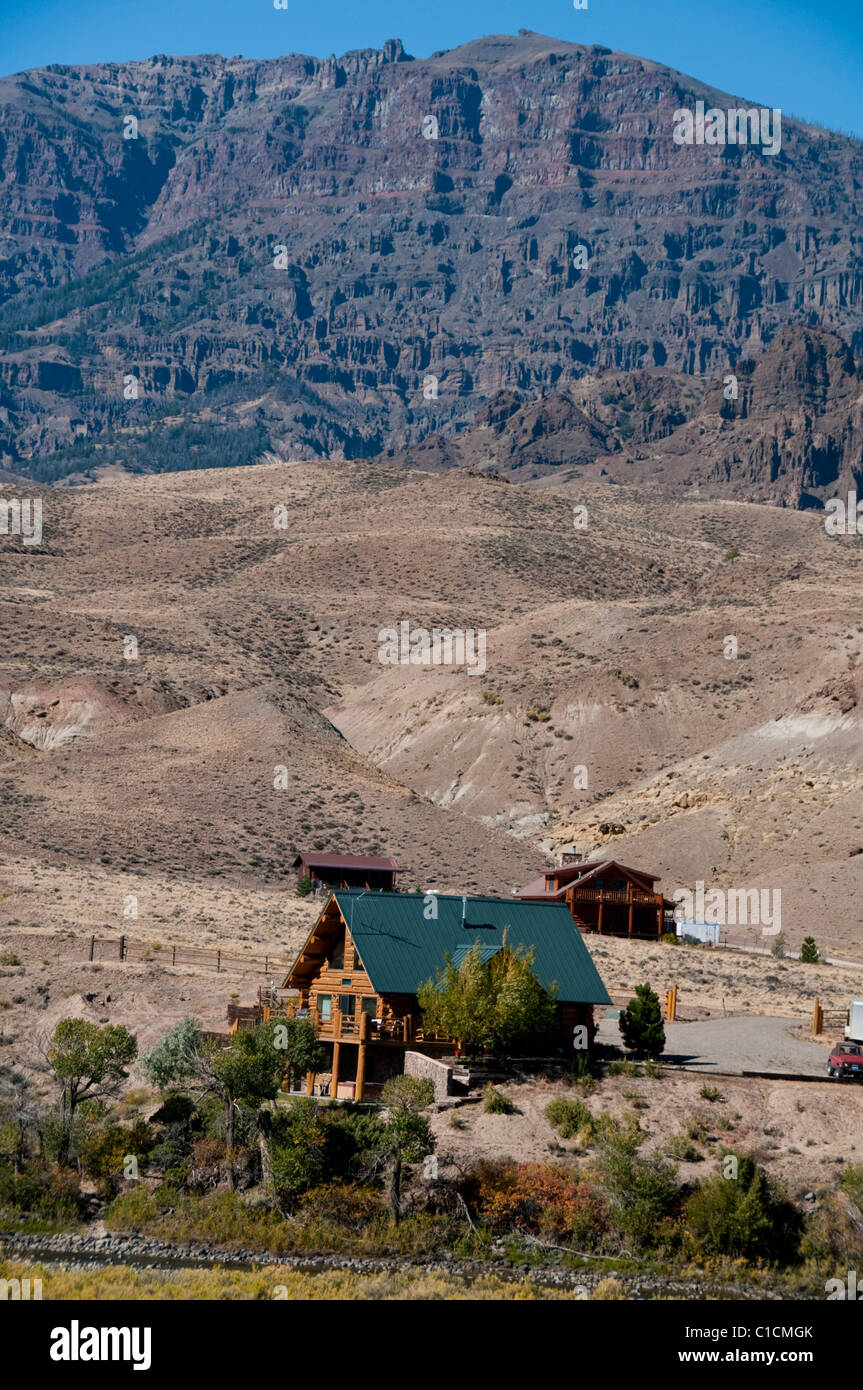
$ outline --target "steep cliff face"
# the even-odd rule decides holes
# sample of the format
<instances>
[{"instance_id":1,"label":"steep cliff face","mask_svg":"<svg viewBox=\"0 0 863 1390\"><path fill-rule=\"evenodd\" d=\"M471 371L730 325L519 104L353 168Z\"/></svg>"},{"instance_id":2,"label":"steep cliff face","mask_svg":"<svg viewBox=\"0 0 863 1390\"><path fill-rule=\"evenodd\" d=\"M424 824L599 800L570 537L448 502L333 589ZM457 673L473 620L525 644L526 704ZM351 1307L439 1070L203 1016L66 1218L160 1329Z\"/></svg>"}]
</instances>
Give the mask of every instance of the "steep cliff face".
<instances>
[{"instance_id":1,"label":"steep cliff face","mask_svg":"<svg viewBox=\"0 0 863 1390\"><path fill-rule=\"evenodd\" d=\"M470 426L456 433L434 435L397 453L392 460L402 466L434 471L454 467L497 473L514 482L554 476L557 481L594 478L641 485L655 482L669 492L699 488L709 494L806 509L853 488L863 490L863 378L846 343L837 335L819 328L785 326L758 358L746 357L719 378L691 377L659 368L591 375L534 401L511 391L501 391L478 411Z\"/></svg>"},{"instance_id":2,"label":"steep cliff face","mask_svg":"<svg viewBox=\"0 0 863 1390\"><path fill-rule=\"evenodd\" d=\"M701 100L724 109L741 104L655 62L524 33L484 39L417 62L397 43L325 60L294 55L264 62L210 56L36 71L0 80L0 464L56 477L112 460L133 468L186 466L210 457L209 433L228 427L233 461L255 457L262 441L287 455L353 457L403 449L471 418L502 390L535 400L607 371L720 376L742 357L757 356L787 323L835 330L858 352L863 346L863 264L860 227L863 145L786 118L779 154L753 146L678 145L673 138L675 111ZM810 377L777 381L783 409L813 409L823 365L813 358ZM605 446L607 430L565 414L561 456L573 437L585 458ZM171 445L162 421L180 417ZM771 469L766 453L752 467Z\"/></svg>"}]
</instances>

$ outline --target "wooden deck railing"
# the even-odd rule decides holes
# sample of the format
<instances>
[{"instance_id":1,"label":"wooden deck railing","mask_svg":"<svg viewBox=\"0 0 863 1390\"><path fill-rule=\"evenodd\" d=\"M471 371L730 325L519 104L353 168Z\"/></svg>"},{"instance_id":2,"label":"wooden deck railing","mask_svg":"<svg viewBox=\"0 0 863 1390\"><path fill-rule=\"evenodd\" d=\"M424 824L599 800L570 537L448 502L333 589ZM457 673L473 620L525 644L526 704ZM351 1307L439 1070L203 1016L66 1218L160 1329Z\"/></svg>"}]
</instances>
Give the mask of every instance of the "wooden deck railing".
<instances>
[{"instance_id":1,"label":"wooden deck railing","mask_svg":"<svg viewBox=\"0 0 863 1390\"><path fill-rule=\"evenodd\" d=\"M609 905L616 905L627 906L631 903L637 906L649 906L655 908L661 905L663 901L661 895L635 890L631 894L618 890L606 890L589 887L580 888L575 884L570 890L576 903L581 902L602 902Z\"/></svg>"},{"instance_id":2,"label":"wooden deck railing","mask_svg":"<svg viewBox=\"0 0 863 1390\"><path fill-rule=\"evenodd\" d=\"M335 1008L328 1020L322 1017L320 1011L313 1011L311 1015L316 1023L319 1037L325 1041L342 1039L359 1041L360 1025L360 1015L347 1015ZM405 1041L411 1039L410 1019L377 1020L369 1017L367 1039L381 1041Z\"/></svg>"},{"instance_id":3,"label":"wooden deck railing","mask_svg":"<svg viewBox=\"0 0 863 1390\"><path fill-rule=\"evenodd\" d=\"M366 1041L405 1043L429 1041L450 1042L454 1041L423 1029L421 1022L415 1017L409 1015L380 1020L369 1017ZM347 1015L335 1009L328 1020L321 1017L320 1011L311 1011L309 1015L315 1021L319 1038L323 1041L360 1041L360 1015Z\"/></svg>"}]
</instances>

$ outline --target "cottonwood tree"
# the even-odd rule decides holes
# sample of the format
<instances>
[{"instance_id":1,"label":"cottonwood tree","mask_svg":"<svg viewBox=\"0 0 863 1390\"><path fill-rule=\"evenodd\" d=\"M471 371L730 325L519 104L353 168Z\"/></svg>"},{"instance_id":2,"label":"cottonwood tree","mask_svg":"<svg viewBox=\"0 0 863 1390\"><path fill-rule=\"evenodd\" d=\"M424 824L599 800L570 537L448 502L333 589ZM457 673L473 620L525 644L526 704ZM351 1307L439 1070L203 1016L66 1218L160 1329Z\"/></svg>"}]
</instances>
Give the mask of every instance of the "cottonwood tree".
<instances>
[{"instance_id":1,"label":"cottonwood tree","mask_svg":"<svg viewBox=\"0 0 863 1390\"><path fill-rule=\"evenodd\" d=\"M102 1027L81 1018L66 1018L59 1022L49 1043L38 1045L61 1087L61 1137L57 1161L64 1165L69 1163L75 1112L84 1100L104 1099L116 1094L128 1076L126 1068L137 1056L137 1039L122 1025L109 1025Z\"/></svg>"},{"instance_id":2,"label":"cottonwood tree","mask_svg":"<svg viewBox=\"0 0 863 1390\"><path fill-rule=\"evenodd\" d=\"M310 1019L287 1017L276 1022L274 1037L276 1047L281 1050L285 1064L286 1080L296 1079L310 1072L314 1073L322 1070L326 1064L326 1055L318 1040L314 1025Z\"/></svg>"},{"instance_id":3,"label":"cottonwood tree","mask_svg":"<svg viewBox=\"0 0 863 1390\"><path fill-rule=\"evenodd\" d=\"M37 1089L34 1084L26 1075L6 1066L0 1066L0 1141L6 1153L11 1155L14 1173L18 1174L31 1149L33 1136L37 1128L41 1110Z\"/></svg>"},{"instance_id":4,"label":"cottonwood tree","mask_svg":"<svg viewBox=\"0 0 863 1390\"><path fill-rule=\"evenodd\" d=\"M200 1032L197 1020L187 1017L170 1029L152 1049L142 1055L141 1061L142 1071L150 1083L162 1090L173 1085L199 1076L199 1054Z\"/></svg>"},{"instance_id":5,"label":"cottonwood tree","mask_svg":"<svg viewBox=\"0 0 863 1390\"><path fill-rule=\"evenodd\" d=\"M546 1031L554 1018L557 986L554 982L546 990L533 970L534 950L521 947L509 947L504 933L503 945L487 960L483 959L484 951L478 939L457 966L448 956L435 981L429 980L418 990L418 1001L423 1017L424 1027L459 1041L469 1054L484 1051L498 1053L531 1036Z\"/></svg>"},{"instance_id":6,"label":"cottonwood tree","mask_svg":"<svg viewBox=\"0 0 863 1390\"><path fill-rule=\"evenodd\" d=\"M196 1021L188 1018L170 1030L142 1060L143 1069L149 1081L163 1088L168 1085L197 1081L204 1087L198 1102L208 1093L215 1093L223 1103L228 1186L234 1187L234 1137L235 1115L240 1104L257 1107L257 1125L265 1182L270 1178L270 1155L269 1151L270 1115L263 1105L276 1099L288 1068L314 1070L322 1068L324 1058L310 1021L290 1019L270 1022L232 1035L230 1045L225 1048L218 1039L202 1039Z\"/></svg>"},{"instance_id":7,"label":"cottonwood tree","mask_svg":"<svg viewBox=\"0 0 863 1390\"><path fill-rule=\"evenodd\" d=\"M421 1113L434 1100L434 1089L431 1080L402 1074L387 1081L383 1089L383 1100L389 1111L377 1152L377 1162L389 1164L389 1200L394 1223L398 1224L401 1213L401 1189L403 1165L420 1162L435 1150L435 1141L428 1118Z\"/></svg>"}]
</instances>

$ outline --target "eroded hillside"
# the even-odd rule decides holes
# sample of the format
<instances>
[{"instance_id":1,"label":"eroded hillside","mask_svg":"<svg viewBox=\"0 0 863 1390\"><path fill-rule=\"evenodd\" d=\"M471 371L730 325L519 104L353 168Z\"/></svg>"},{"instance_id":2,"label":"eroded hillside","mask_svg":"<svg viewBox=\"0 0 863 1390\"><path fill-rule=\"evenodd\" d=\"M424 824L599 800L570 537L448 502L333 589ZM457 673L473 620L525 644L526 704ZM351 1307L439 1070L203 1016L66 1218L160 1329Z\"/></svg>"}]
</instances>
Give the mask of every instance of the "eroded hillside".
<instances>
[{"instance_id":1,"label":"eroded hillside","mask_svg":"<svg viewBox=\"0 0 863 1390\"><path fill-rule=\"evenodd\" d=\"M438 475L364 463L297 463L108 482L74 490L45 490L42 546L6 539L0 572L3 859L114 876L118 909L125 875L150 873L200 882L288 883L287 862L296 847L392 851L410 870L411 885L503 893L531 878L552 850L573 840L586 852L611 853L661 874L666 892L700 879L727 887L756 883L783 890L783 922L791 939L813 929L823 945L848 951L862 940L858 890L863 859L860 731L861 545L859 536L828 536L818 515L596 484L525 489L459 469ZM486 633L485 668L381 664L379 633L403 621L416 628L470 628Z\"/></svg>"}]
</instances>

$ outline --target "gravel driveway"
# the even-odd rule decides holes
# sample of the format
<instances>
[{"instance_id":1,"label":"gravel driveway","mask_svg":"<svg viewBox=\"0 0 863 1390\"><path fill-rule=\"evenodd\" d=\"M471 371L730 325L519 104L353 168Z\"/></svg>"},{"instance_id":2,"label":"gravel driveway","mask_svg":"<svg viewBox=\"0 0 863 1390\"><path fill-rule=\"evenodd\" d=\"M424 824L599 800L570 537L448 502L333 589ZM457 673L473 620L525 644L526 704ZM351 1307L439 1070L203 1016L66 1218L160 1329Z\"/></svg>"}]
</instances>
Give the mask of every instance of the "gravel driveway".
<instances>
[{"instance_id":1,"label":"gravel driveway","mask_svg":"<svg viewBox=\"0 0 863 1390\"><path fill-rule=\"evenodd\" d=\"M826 1077L827 1046L791 1036L791 1030L800 1028L800 1020L758 1016L736 1016L691 1023L665 1023L666 1045L663 1061L700 1071L735 1074L750 1071ZM621 1045L617 1020L601 1018L598 1042Z\"/></svg>"}]
</instances>

